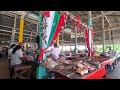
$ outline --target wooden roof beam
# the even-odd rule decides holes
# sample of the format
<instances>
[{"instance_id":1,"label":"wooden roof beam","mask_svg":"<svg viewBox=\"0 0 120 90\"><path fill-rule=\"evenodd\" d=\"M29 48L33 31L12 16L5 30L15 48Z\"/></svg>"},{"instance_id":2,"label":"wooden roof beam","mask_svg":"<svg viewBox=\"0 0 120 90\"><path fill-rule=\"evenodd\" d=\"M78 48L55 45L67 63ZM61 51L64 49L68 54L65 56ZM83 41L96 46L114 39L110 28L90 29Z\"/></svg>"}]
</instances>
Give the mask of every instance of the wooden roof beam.
<instances>
[{"instance_id":1,"label":"wooden roof beam","mask_svg":"<svg viewBox=\"0 0 120 90\"><path fill-rule=\"evenodd\" d=\"M106 15L105 16L105 18L112 29L112 26ZM101 11L102 14L104 14L104 13L105 12Z\"/></svg>"},{"instance_id":2,"label":"wooden roof beam","mask_svg":"<svg viewBox=\"0 0 120 90\"><path fill-rule=\"evenodd\" d=\"M109 11L105 13L104 13L92 18L92 20L94 20L101 17L112 13L118 12L120 11Z\"/></svg>"}]
</instances>

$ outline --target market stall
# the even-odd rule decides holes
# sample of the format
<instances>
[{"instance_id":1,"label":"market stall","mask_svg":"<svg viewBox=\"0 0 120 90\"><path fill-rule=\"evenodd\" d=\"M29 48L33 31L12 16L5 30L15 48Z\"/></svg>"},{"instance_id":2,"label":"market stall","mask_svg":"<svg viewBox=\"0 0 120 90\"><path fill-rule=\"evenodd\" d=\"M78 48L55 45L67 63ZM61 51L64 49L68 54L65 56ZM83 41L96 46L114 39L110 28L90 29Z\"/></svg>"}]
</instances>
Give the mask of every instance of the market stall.
<instances>
[{"instance_id":1,"label":"market stall","mask_svg":"<svg viewBox=\"0 0 120 90\"><path fill-rule=\"evenodd\" d=\"M106 70L104 66L103 68L101 68L91 73L87 74L83 76L77 75L79 74L73 73L71 72L71 74L66 75L61 72L56 71L55 74L55 78L58 79L100 79L105 77L106 75ZM69 72L69 73L70 73L70 72Z\"/></svg>"},{"instance_id":2,"label":"market stall","mask_svg":"<svg viewBox=\"0 0 120 90\"><path fill-rule=\"evenodd\" d=\"M55 73L55 77L57 78L61 78L78 79L99 79L104 77L105 75L106 77L106 65L113 63L115 60L115 58L111 59L107 58L108 59L99 58L101 59L95 58L94 60L94 55L93 44L92 46L93 41L92 39L94 35L93 32L92 22L92 18L91 11L88 12L88 25L84 23L82 23L81 18L77 16L71 19L72 20L75 22L75 33L79 32L80 29L84 29L85 41L88 52L88 56L81 60L80 54L77 55L76 50L77 39L75 37L75 55L69 56L67 56L67 60L63 60L62 64L59 64L59 63L52 60L48 60L47 62L46 52L49 47L54 44L62 28L66 22L66 17L69 18L67 17L71 18L71 17L68 13L62 12L62 14L61 14L56 11L45 11L41 12L40 13L39 18L39 22L38 39L38 50L40 50L38 54L39 55L38 58L39 65L37 69L37 77L38 79L42 79L46 74L47 76L48 71L51 71ZM42 62L43 64L45 60L46 62L46 64L42 65ZM75 63L77 63L76 68L74 67ZM73 62L70 65L69 64L69 62ZM66 62L68 65L65 65ZM52 22L52 23L49 22L53 21ZM58 39L57 43L59 41ZM52 69L50 68L51 66L52 68ZM53 17L52 15L53 13Z\"/></svg>"},{"instance_id":3,"label":"market stall","mask_svg":"<svg viewBox=\"0 0 120 90\"><path fill-rule=\"evenodd\" d=\"M95 60L101 61L102 62L101 65L106 67L106 71L109 72L114 71L112 70L116 68L114 67L118 64L120 56L120 55L116 55L118 56L106 57L100 57L100 56L95 58Z\"/></svg>"},{"instance_id":4,"label":"market stall","mask_svg":"<svg viewBox=\"0 0 120 90\"><path fill-rule=\"evenodd\" d=\"M101 63L97 61L89 61L89 59L83 60L75 60L77 59L71 60L65 60L61 59L56 62L54 61L51 60L53 59L48 59L47 61L42 64L44 65L47 69L48 67L50 72L54 72L55 74L55 79L100 79L106 76L106 70L105 66L101 66L100 67Z\"/></svg>"},{"instance_id":5,"label":"market stall","mask_svg":"<svg viewBox=\"0 0 120 90\"><path fill-rule=\"evenodd\" d=\"M55 73L55 78L58 79L97 79L106 78L107 70L107 65L115 65L117 64L116 61L118 62L118 60L120 56L120 55L116 56L112 57L114 58L102 58L104 57L94 58L95 59L91 58L91 60L89 57L79 58L81 57L77 58L73 58L72 60L72 58L69 60L64 61L65 63L71 61L73 62L71 64L67 63L69 64L62 64L57 66L59 67L51 69L50 70L50 71ZM94 67L94 66L98 66L96 67L98 68L92 71L88 69L88 72L82 75L81 74L76 72L77 71L73 69L74 65L74 63L81 62L81 60L84 62L86 62L90 64ZM82 63L83 65L85 64L83 63ZM89 65L88 67L90 68Z\"/></svg>"}]
</instances>

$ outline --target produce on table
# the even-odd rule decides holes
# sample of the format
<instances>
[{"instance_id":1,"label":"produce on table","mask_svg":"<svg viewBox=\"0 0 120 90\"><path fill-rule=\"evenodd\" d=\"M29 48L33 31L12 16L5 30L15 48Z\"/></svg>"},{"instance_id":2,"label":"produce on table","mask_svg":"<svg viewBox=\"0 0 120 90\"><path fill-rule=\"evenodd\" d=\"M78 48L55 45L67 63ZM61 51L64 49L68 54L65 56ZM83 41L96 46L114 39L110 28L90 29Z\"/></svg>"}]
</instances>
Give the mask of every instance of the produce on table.
<instances>
[{"instance_id":1,"label":"produce on table","mask_svg":"<svg viewBox=\"0 0 120 90\"><path fill-rule=\"evenodd\" d=\"M62 66L58 66L54 69L61 70L62 70L66 67Z\"/></svg>"},{"instance_id":2,"label":"produce on table","mask_svg":"<svg viewBox=\"0 0 120 90\"><path fill-rule=\"evenodd\" d=\"M77 68L76 72L81 74L82 75L86 74L87 72L88 74L88 70L86 69Z\"/></svg>"},{"instance_id":3,"label":"produce on table","mask_svg":"<svg viewBox=\"0 0 120 90\"><path fill-rule=\"evenodd\" d=\"M72 64L72 61L70 60L59 59L58 61L62 63L68 64Z\"/></svg>"},{"instance_id":4,"label":"produce on table","mask_svg":"<svg viewBox=\"0 0 120 90\"><path fill-rule=\"evenodd\" d=\"M42 65L47 68L53 68L58 65L57 63L50 58L47 58L47 60L43 61Z\"/></svg>"},{"instance_id":5,"label":"produce on table","mask_svg":"<svg viewBox=\"0 0 120 90\"><path fill-rule=\"evenodd\" d=\"M67 64L72 64L72 61L70 60L65 60L64 63Z\"/></svg>"},{"instance_id":6,"label":"produce on table","mask_svg":"<svg viewBox=\"0 0 120 90\"><path fill-rule=\"evenodd\" d=\"M80 60L74 67L73 65L73 69L77 71L76 72L81 74L82 75L86 74L86 73L94 71L96 68L92 65L86 62L84 62Z\"/></svg>"}]
</instances>

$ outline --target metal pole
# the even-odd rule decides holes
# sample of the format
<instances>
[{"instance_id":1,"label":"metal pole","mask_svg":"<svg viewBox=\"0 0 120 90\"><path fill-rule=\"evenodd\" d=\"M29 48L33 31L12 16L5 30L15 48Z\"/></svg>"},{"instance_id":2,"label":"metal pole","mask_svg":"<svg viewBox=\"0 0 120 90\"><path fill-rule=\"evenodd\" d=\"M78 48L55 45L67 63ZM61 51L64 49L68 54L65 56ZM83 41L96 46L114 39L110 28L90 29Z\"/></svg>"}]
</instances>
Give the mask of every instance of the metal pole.
<instances>
[{"instance_id":1,"label":"metal pole","mask_svg":"<svg viewBox=\"0 0 120 90\"><path fill-rule=\"evenodd\" d=\"M62 53L63 51L63 41L64 33L62 31Z\"/></svg>"},{"instance_id":2,"label":"metal pole","mask_svg":"<svg viewBox=\"0 0 120 90\"><path fill-rule=\"evenodd\" d=\"M113 52L114 50L114 31L112 31L113 35Z\"/></svg>"},{"instance_id":3,"label":"metal pole","mask_svg":"<svg viewBox=\"0 0 120 90\"><path fill-rule=\"evenodd\" d=\"M111 32L109 29L109 39L110 49L111 47ZM110 29L110 27L108 28Z\"/></svg>"},{"instance_id":4,"label":"metal pole","mask_svg":"<svg viewBox=\"0 0 120 90\"><path fill-rule=\"evenodd\" d=\"M77 54L77 30L75 30L75 54Z\"/></svg>"},{"instance_id":5,"label":"metal pole","mask_svg":"<svg viewBox=\"0 0 120 90\"><path fill-rule=\"evenodd\" d=\"M89 47L90 45L89 55L91 58L92 48L92 39L91 32L91 28L89 27L92 27L92 12L90 11L88 11L88 23L89 29L88 27L89 31L88 30L89 34Z\"/></svg>"},{"instance_id":6,"label":"metal pole","mask_svg":"<svg viewBox=\"0 0 120 90\"><path fill-rule=\"evenodd\" d=\"M102 28L103 40L103 52L105 52L105 37L104 24L104 16L102 16Z\"/></svg>"},{"instance_id":7,"label":"metal pole","mask_svg":"<svg viewBox=\"0 0 120 90\"><path fill-rule=\"evenodd\" d=\"M14 22L14 26L12 30L11 43L12 45L14 43L15 35L16 29L15 31L16 25L16 20L17 16L15 14Z\"/></svg>"}]
</instances>

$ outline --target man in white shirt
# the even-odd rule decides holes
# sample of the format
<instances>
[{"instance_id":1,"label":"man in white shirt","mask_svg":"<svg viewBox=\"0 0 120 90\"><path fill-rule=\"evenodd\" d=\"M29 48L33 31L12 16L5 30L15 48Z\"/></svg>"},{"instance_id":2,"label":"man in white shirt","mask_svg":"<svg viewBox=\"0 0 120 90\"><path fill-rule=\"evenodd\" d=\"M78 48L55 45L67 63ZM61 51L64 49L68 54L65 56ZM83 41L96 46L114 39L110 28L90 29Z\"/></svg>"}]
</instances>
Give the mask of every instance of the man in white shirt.
<instances>
[{"instance_id":1,"label":"man in white shirt","mask_svg":"<svg viewBox=\"0 0 120 90\"><path fill-rule=\"evenodd\" d=\"M60 55L60 52L59 47L58 49L56 42L54 45L54 49L53 47L51 54L52 52L52 56L53 60L57 60L58 59Z\"/></svg>"}]
</instances>

